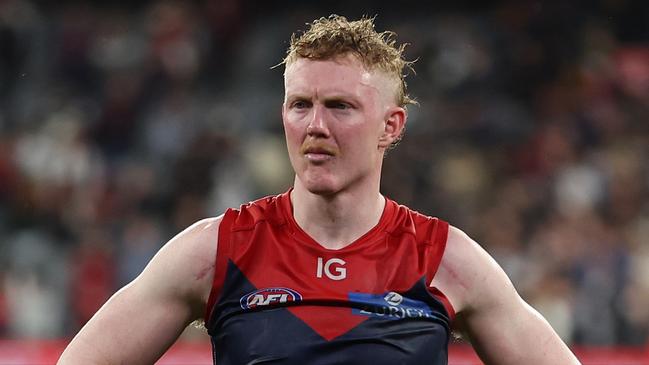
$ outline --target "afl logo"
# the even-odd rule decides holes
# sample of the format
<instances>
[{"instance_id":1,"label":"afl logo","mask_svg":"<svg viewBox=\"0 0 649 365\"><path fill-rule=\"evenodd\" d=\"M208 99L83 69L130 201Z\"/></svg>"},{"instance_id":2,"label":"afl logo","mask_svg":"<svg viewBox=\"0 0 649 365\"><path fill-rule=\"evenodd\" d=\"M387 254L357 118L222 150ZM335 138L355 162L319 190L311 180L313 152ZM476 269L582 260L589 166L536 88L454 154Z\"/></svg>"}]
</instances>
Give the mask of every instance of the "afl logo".
<instances>
[{"instance_id":1,"label":"afl logo","mask_svg":"<svg viewBox=\"0 0 649 365\"><path fill-rule=\"evenodd\" d=\"M240 299L240 304L243 310L254 309L259 306L266 306L277 303L280 304L301 301L303 296L296 291L288 288L279 287L275 288L267 288L258 290L247 294Z\"/></svg>"}]
</instances>

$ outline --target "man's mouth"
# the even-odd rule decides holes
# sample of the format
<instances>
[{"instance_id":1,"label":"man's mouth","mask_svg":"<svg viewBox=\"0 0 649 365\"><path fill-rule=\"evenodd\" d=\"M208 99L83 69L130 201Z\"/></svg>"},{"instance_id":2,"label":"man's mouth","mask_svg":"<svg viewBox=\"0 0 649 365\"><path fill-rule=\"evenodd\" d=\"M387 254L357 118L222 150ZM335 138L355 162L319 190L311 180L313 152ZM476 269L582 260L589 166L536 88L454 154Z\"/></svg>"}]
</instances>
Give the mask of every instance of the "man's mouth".
<instances>
[{"instance_id":1,"label":"man's mouth","mask_svg":"<svg viewBox=\"0 0 649 365\"><path fill-rule=\"evenodd\" d=\"M313 162L322 162L330 159L336 156L336 152L333 148L326 146L308 146L308 145L302 148L302 152L306 159Z\"/></svg>"}]
</instances>

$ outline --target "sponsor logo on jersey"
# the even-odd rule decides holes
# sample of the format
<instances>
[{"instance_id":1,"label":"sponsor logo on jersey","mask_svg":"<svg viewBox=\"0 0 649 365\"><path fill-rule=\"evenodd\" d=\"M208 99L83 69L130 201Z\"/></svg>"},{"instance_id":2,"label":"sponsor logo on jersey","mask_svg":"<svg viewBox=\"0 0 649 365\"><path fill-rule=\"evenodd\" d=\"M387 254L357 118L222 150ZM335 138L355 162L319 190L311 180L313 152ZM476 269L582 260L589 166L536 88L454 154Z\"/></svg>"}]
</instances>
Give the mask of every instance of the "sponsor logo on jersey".
<instances>
[{"instance_id":1,"label":"sponsor logo on jersey","mask_svg":"<svg viewBox=\"0 0 649 365\"><path fill-rule=\"evenodd\" d=\"M317 263L316 278L323 278L323 272L326 277L332 280L336 281L345 279L347 275L347 270L344 266L347 264L344 260L337 258L332 258L326 261L321 257L317 257Z\"/></svg>"},{"instance_id":2,"label":"sponsor logo on jersey","mask_svg":"<svg viewBox=\"0 0 649 365\"><path fill-rule=\"evenodd\" d=\"M393 306L397 306L402 303L403 299L403 296L398 293L394 292L388 292L384 297L384 299L388 304Z\"/></svg>"},{"instance_id":3,"label":"sponsor logo on jersey","mask_svg":"<svg viewBox=\"0 0 649 365\"><path fill-rule=\"evenodd\" d=\"M240 298L240 306L245 310L248 309L253 309L262 306L267 306L275 304L283 304L291 302L295 302L303 300L301 294L294 290L288 288L279 287L265 288L247 294Z\"/></svg>"},{"instance_id":4,"label":"sponsor logo on jersey","mask_svg":"<svg viewBox=\"0 0 649 365\"><path fill-rule=\"evenodd\" d=\"M429 306L424 302L404 297L400 294L395 292L389 292L382 294L348 293L349 300L355 304L352 313L358 315L390 319L396 320L410 318L437 318Z\"/></svg>"}]
</instances>

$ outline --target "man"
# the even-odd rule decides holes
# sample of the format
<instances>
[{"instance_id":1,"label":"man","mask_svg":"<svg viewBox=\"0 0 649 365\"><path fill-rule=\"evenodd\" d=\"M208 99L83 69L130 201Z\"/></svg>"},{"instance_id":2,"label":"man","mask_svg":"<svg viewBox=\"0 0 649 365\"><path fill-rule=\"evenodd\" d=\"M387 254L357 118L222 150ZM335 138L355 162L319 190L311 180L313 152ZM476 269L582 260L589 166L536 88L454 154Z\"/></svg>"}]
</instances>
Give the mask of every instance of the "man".
<instances>
[{"instance_id":1,"label":"man","mask_svg":"<svg viewBox=\"0 0 649 365\"><path fill-rule=\"evenodd\" d=\"M450 330L455 314L485 364L579 364L545 320L519 297L506 275L490 256L461 231L436 218L425 217L380 195L379 188L384 153L401 138L407 118L406 105L412 103L405 90L403 47L395 47L392 33L376 33L371 19L349 22L341 16L317 19L306 33L292 38L285 64L285 95L282 114L290 160L296 174L293 188L284 194L260 200L192 225L165 245L138 278L115 294L78 334L61 357L60 364L148 364L160 357L190 322L204 317L217 364L446 364Z\"/></svg>"}]
</instances>

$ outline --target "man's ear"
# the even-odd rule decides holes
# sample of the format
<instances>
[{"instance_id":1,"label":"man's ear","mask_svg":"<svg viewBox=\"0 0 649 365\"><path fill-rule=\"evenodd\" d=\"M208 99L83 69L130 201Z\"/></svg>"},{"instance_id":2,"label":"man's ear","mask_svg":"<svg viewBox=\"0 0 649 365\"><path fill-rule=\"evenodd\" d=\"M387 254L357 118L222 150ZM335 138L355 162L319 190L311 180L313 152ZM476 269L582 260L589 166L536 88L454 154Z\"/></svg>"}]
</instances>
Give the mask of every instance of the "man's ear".
<instances>
[{"instance_id":1,"label":"man's ear","mask_svg":"<svg viewBox=\"0 0 649 365\"><path fill-rule=\"evenodd\" d=\"M407 118L407 113L405 109L401 107L395 106L386 111L384 122L384 129L382 134L379 139L379 148L388 148L401 137L404 130Z\"/></svg>"}]
</instances>

